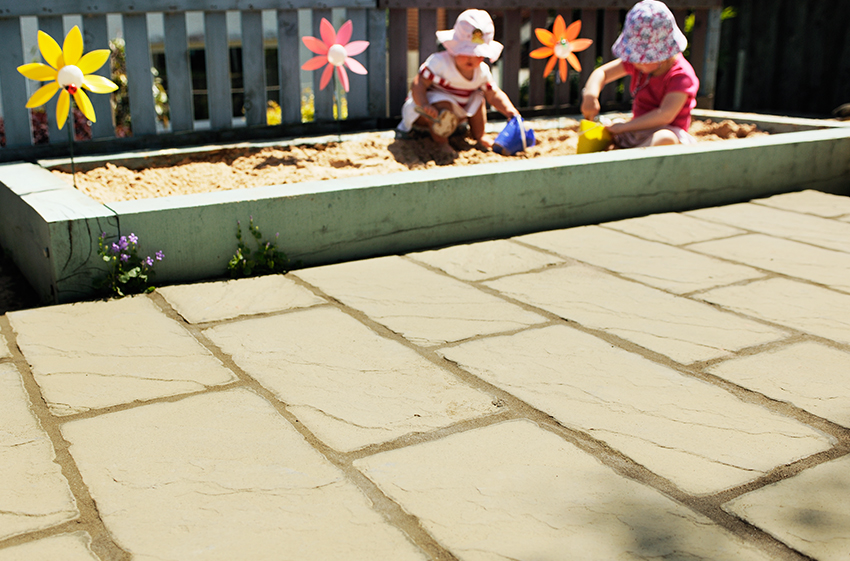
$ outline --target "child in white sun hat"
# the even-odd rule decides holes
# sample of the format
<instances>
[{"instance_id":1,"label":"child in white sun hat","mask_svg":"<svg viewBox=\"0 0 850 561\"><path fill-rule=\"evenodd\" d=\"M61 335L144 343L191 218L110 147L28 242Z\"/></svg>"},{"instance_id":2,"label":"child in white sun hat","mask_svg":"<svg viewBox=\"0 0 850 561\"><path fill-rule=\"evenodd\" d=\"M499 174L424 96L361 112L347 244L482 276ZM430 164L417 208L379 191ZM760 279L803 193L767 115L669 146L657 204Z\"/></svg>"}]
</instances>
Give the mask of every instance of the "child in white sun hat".
<instances>
[{"instance_id":1,"label":"child in white sun hat","mask_svg":"<svg viewBox=\"0 0 850 561\"><path fill-rule=\"evenodd\" d=\"M626 76L631 76L630 88L633 99L633 116L631 120L610 125L606 128L613 136L615 145L621 148L692 143L696 141L688 132L691 120L691 111L695 107L699 81L692 67L682 54L687 45L687 40L676 24L674 16L665 4L656 0L642 0L628 12L622 32L612 47L612 52L617 58L595 69L590 75L582 92L581 112L586 119L593 119L599 114L600 108L598 97L603 86Z\"/></svg>"},{"instance_id":2,"label":"child in white sun hat","mask_svg":"<svg viewBox=\"0 0 850 561\"><path fill-rule=\"evenodd\" d=\"M451 150L448 144L448 138L454 131L457 124L469 120L470 135L482 149L492 148L493 141L485 138L486 108L487 102L509 119L520 114L507 96L495 83L489 67L483 59L495 62L499 57L504 47L494 39L494 24L489 14L485 10L469 9L459 15L453 29L436 32L437 38L446 50L430 55L420 68L412 83L411 89L402 109L402 120L397 129L405 133L411 131L414 126L428 130L433 140ZM441 115L450 118L440 120Z\"/></svg>"}]
</instances>

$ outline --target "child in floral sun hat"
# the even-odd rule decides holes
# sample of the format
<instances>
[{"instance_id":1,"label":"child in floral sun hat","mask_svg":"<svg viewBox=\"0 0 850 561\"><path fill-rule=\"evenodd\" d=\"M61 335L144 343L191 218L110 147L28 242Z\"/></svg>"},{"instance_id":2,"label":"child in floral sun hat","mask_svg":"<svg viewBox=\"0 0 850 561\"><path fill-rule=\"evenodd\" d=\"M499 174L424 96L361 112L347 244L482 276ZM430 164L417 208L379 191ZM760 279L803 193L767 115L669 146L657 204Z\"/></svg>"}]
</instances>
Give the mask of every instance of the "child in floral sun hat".
<instances>
[{"instance_id":1,"label":"child in floral sun hat","mask_svg":"<svg viewBox=\"0 0 850 561\"><path fill-rule=\"evenodd\" d=\"M692 67L682 54L687 45L687 40L677 25L673 15L665 4L656 0L642 0L628 12L622 32L612 47L612 52L617 58L595 69L590 75L582 92L581 111L585 118L593 119L599 114L600 108L598 97L603 86L626 76L631 76L630 92L633 98L633 116L631 120L607 126L616 146L621 148L692 143L696 140L687 132L691 122L691 111L695 107L699 81Z\"/></svg>"},{"instance_id":2,"label":"child in floral sun hat","mask_svg":"<svg viewBox=\"0 0 850 561\"><path fill-rule=\"evenodd\" d=\"M416 127L428 130L433 140L451 150L448 141L457 124L469 120L470 135L482 149L490 149L493 142L484 136L487 118L486 109L487 102L509 119L520 114L507 96L495 83L489 67L483 60L497 61L504 47L494 39L494 24L489 14L485 10L467 9L459 15L453 29L436 32L437 38L446 50L432 54L422 65L413 80L409 94L402 108L402 120L397 129L405 134ZM449 128L439 126L435 121L448 112L452 117Z\"/></svg>"}]
</instances>

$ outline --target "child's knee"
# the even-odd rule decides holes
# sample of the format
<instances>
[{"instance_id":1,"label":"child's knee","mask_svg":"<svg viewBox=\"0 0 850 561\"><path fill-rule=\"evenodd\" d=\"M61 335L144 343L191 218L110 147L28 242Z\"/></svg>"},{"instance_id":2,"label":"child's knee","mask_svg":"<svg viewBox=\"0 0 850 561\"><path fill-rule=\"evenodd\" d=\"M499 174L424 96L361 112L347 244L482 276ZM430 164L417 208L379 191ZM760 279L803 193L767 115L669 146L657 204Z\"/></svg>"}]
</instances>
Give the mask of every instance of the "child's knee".
<instances>
[{"instance_id":1,"label":"child's knee","mask_svg":"<svg viewBox=\"0 0 850 561\"><path fill-rule=\"evenodd\" d=\"M651 146L659 146L679 144L679 139L675 133L668 129L660 129L654 133L652 137Z\"/></svg>"}]
</instances>

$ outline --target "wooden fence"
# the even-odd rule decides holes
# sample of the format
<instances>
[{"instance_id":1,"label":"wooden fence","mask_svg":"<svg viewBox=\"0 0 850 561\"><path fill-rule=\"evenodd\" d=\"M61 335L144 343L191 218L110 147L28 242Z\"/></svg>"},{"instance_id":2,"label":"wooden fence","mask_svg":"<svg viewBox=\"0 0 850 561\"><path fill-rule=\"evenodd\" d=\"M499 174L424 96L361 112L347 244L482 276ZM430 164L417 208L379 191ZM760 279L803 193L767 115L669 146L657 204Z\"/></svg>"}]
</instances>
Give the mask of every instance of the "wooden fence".
<instances>
[{"instance_id":1,"label":"wooden fence","mask_svg":"<svg viewBox=\"0 0 850 561\"><path fill-rule=\"evenodd\" d=\"M74 153L111 153L130 149L290 136L326 131L334 125L347 130L394 126L410 82L409 15L415 14L419 62L437 49L438 12L451 24L464 6L459 0L332 0L320 3L307 0L102 0L96 4L77 0L32 0L18 3L7 2L0 10L0 36L4 37L5 52L0 61L0 96L6 145L0 149L0 162L66 156L70 148L68 132L57 130L54 120L56 98L47 105L48 143L36 144L30 111L24 107L34 85L17 72L17 65L42 59L36 54L24 51L23 21L36 18L37 27L61 42L68 29L68 15L81 19L86 52L107 46L110 39L106 17L119 15L125 44L127 89L133 136L117 138L110 95L90 95L98 118L91 126L91 140L73 142ZM498 65L502 88L524 113L553 112L576 107L577 87L599 62L611 59L610 47L619 33L626 10L634 4L634 0L583 0L573 3L554 3L550 0L481 0L475 6L490 11L497 25L497 39L506 46ZM307 60L298 55L303 35L319 36L319 21L341 11L354 23L354 40L369 40L371 46L356 58L369 69L366 76L350 74L351 88L346 97L347 115L342 123L334 120L334 94L332 88L318 90L319 71L313 75L314 119L303 123L300 66ZM682 28L687 17L694 16L688 55L701 80L700 106L711 107L714 93L722 0L668 0ZM546 61L530 60L527 52L539 45L532 29L551 26L555 14L562 14L568 23L578 17L582 22L581 36L594 40L594 46L578 55L583 67L581 74L565 84L553 84L541 75ZM151 13L162 19L164 29L162 51L170 120L166 128L159 123L153 94L152 53L148 24ZM197 71L190 64L190 45L186 21L188 12L203 14L203 92L208 109L208 122L201 126L195 114L193 94ZM270 73L276 74L274 91L280 108L280 125L266 124ZM264 22L273 16L275 61L270 72L266 61L269 46L264 39ZM238 100L242 106L234 106L233 52L241 52ZM239 13L240 27L236 44L229 40L228 14ZM629 101L613 88L606 88L602 102L610 105ZM299 27L299 15L310 11L311 28ZM107 65L97 73L110 77Z\"/></svg>"}]
</instances>

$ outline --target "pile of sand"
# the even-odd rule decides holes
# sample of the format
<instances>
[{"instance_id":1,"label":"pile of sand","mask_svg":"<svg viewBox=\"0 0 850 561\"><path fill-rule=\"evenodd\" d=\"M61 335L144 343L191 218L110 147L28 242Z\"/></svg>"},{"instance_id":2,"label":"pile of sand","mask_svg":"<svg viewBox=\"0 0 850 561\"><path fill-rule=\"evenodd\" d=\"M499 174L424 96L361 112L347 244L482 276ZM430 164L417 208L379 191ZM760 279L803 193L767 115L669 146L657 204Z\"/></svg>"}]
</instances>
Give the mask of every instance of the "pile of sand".
<instances>
[{"instance_id":1,"label":"pile of sand","mask_svg":"<svg viewBox=\"0 0 850 561\"><path fill-rule=\"evenodd\" d=\"M229 148L202 154L195 153L175 163L173 158L158 163L155 158L146 162L144 168L134 169L110 164L76 174L76 185L80 190L101 203L246 188L368 175L377 175L442 166L464 166L482 163L504 161L508 158L521 159L576 154L578 122L562 120L559 127L535 131L536 145L517 155L508 157L476 149L470 140L454 136L450 142L457 154L448 154L429 138L396 139L392 132L378 132L355 135L342 141L259 148ZM753 125L740 125L732 121L694 121L690 131L700 142L765 135ZM70 173L53 171L69 183L74 183Z\"/></svg>"}]
</instances>

